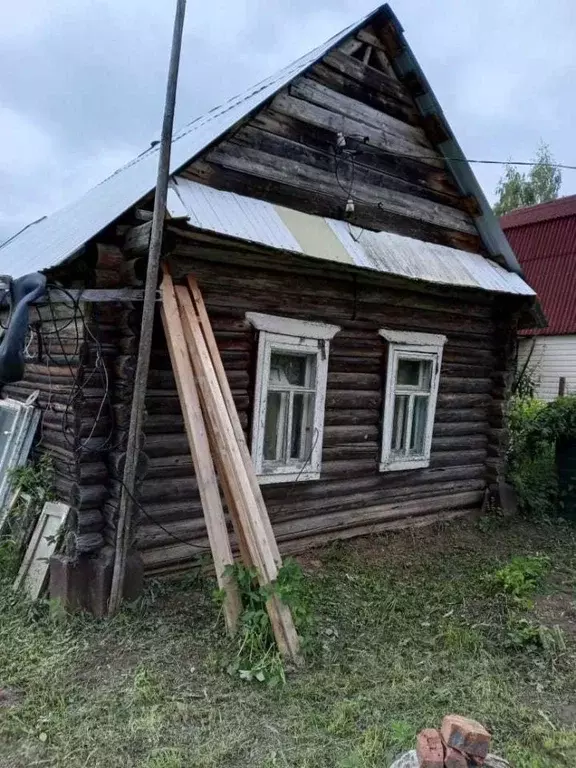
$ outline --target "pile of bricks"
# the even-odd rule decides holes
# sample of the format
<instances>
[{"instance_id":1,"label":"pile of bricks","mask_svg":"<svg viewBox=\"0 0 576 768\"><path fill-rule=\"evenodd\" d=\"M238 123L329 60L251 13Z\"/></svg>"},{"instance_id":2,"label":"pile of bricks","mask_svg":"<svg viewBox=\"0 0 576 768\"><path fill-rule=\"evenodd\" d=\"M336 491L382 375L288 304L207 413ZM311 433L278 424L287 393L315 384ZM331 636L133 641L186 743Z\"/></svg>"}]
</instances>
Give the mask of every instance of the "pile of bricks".
<instances>
[{"instance_id":1,"label":"pile of bricks","mask_svg":"<svg viewBox=\"0 0 576 768\"><path fill-rule=\"evenodd\" d=\"M417 754L419 768L473 768L484 766L488 754L491 736L481 724L473 720L457 715L447 715L443 720L441 729L426 729L420 732L417 741Z\"/></svg>"}]
</instances>

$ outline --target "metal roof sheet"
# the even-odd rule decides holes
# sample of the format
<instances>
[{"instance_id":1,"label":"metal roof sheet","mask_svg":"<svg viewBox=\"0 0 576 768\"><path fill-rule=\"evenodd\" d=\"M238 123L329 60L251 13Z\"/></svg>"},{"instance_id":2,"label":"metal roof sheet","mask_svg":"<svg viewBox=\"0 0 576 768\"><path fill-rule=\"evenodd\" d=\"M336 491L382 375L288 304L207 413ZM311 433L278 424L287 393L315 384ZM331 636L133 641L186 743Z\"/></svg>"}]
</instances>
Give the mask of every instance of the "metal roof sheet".
<instances>
[{"instance_id":1,"label":"metal roof sheet","mask_svg":"<svg viewBox=\"0 0 576 768\"><path fill-rule=\"evenodd\" d=\"M216 190L190 180L178 177L171 182L168 200L168 210L172 216L188 216L190 225L198 229L324 260L434 283L474 288L503 293L534 296L534 292L522 278L480 255L387 232L375 232L354 227L343 221L315 216L230 192Z\"/></svg>"},{"instance_id":2,"label":"metal roof sheet","mask_svg":"<svg viewBox=\"0 0 576 768\"><path fill-rule=\"evenodd\" d=\"M572 195L559 198L555 200L531 206L524 207L512 211L500 218L500 223L503 229L506 230L528 224L576 215L576 195Z\"/></svg>"},{"instance_id":3,"label":"metal roof sheet","mask_svg":"<svg viewBox=\"0 0 576 768\"><path fill-rule=\"evenodd\" d=\"M548 320L548 327L525 332L532 335L576 334L576 195L553 202L520 210L504 216L501 220L505 233L518 256L528 280L537 292L543 310Z\"/></svg>"}]
</instances>

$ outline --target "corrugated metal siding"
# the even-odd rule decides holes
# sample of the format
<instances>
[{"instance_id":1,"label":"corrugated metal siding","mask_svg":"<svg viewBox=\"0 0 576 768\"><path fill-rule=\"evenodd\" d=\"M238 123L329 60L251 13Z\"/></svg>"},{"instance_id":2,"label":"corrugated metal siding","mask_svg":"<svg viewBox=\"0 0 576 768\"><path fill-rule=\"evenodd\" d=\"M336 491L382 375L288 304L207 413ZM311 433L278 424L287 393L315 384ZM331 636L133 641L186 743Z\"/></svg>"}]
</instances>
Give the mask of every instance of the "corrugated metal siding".
<instances>
[{"instance_id":1,"label":"corrugated metal siding","mask_svg":"<svg viewBox=\"0 0 576 768\"><path fill-rule=\"evenodd\" d=\"M560 378L564 377L566 381L565 394L576 394L576 334L550 337L539 337L534 340L534 347L527 368L536 383L536 396L547 401L555 399L559 393ZM520 343L518 359L519 363L519 370L523 369L533 344L532 339L523 339Z\"/></svg>"},{"instance_id":2,"label":"corrugated metal siding","mask_svg":"<svg viewBox=\"0 0 576 768\"><path fill-rule=\"evenodd\" d=\"M200 229L314 257L433 283L478 288L491 291L532 296L534 292L521 278L480 255L387 232L374 232L351 226L345 222L311 215L233 193L216 190L186 179L179 178L170 184L169 211L172 215L188 215L191 225Z\"/></svg>"},{"instance_id":3,"label":"corrugated metal siding","mask_svg":"<svg viewBox=\"0 0 576 768\"><path fill-rule=\"evenodd\" d=\"M576 214L568 217L554 219L508 228L504 223L505 232L522 265L528 282L536 291L549 324L547 328L532 331L528 333L544 336L576 333Z\"/></svg>"}]
</instances>

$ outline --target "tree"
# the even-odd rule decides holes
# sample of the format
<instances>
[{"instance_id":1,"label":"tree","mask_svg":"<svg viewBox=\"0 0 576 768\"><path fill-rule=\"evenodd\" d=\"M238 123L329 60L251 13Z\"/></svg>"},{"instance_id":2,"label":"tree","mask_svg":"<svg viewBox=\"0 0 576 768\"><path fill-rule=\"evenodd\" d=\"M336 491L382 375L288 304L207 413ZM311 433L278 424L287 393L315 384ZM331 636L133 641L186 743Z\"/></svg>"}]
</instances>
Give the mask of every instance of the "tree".
<instances>
[{"instance_id":1,"label":"tree","mask_svg":"<svg viewBox=\"0 0 576 768\"><path fill-rule=\"evenodd\" d=\"M498 199L494 207L495 214L499 216L519 208L549 201L557 198L560 190L562 179L561 170L553 166L555 161L547 144L541 142L537 149L536 154L533 160L534 164L527 174L520 171L511 163L507 163L504 174L497 185L496 192Z\"/></svg>"}]
</instances>

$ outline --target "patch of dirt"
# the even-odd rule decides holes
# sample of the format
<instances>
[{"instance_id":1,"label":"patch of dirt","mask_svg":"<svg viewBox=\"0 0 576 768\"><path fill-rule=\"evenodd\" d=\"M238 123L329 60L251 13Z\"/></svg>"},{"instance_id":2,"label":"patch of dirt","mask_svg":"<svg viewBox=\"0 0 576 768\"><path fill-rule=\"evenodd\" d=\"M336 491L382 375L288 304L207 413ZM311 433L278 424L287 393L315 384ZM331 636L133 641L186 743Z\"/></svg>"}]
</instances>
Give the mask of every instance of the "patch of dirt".
<instances>
[{"instance_id":1,"label":"patch of dirt","mask_svg":"<svg viewBox=\"0 0 576 768\"><path fill-rule=\"evenodd\" d=\"M535 613L539 621L549 627L557 625L572 639L576 639L576 603L570 593L564 592L559 592L554 594L539 596L536 600L535 609Z\"/></svg>"},{"instance_id":2,"label":"patch of dirt","mask_svg":"<svg viewBox=\"0 0 576 768\"><path fill-rule=\"evenodd\" d=\"M0 708L9 708L19 706L23 699L23 693L9 688L0 688Z\"/></svg>"},{"instance_id":3,"label":"patch of dirt","mask_svg":"<svg viewBox=\"0 0 576 768\"><path fill-rule=\"evenodd\" d=\"M409 565L412 559L419 561L423 551L432 556L465 552L506 559L524 550L527 540L537 549L540 541L543 549L549 540L549 532L540 527L516 518L497 521L492 530L482 531L475 520L463 519L417 528L411 528L341 541L334 542L299 555L295 558L306 571L313 572L319 570L331 557L334 549L354 556L368 565L384 561L389 564L402 566Z\"/></svg>"}]
</instances>

